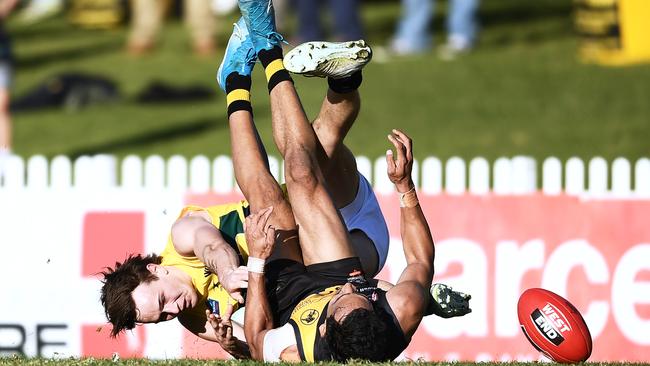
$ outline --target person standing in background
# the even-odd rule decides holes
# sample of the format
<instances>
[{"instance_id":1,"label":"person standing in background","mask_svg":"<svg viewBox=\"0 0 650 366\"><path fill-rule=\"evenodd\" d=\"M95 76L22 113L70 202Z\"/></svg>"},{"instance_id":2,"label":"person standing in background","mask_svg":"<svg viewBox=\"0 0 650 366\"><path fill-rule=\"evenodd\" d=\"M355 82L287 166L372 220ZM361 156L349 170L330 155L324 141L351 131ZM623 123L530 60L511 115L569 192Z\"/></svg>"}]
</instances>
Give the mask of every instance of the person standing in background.
<instances>
[{"instance_id":1,"label":"person standing in background","mask_svg":"<svg viewBox=\"0 0 650 366\"><path fill-rule=\"evenodd\" d=\"M436 0L402 0L402 18L398 23L397 32L390 45L392 51L401 55L413 54L426 51L431 47L432 39L430 31L430 25L434 10ZM473 46L476 39L477 29L476 13L480 0L449 0L449 12L446 23L447 35L447 42L438 48L438 54L442 59L451 60L461 53L468 52Z\"/></svg>"},{"instance_id":2,"label":"person standing in background","mask_svg":"<svg viewBox=\"0 0 650 366\"><path fill-rule=\"evenodd\" d=\"M345 41L358 40L363 38L363 29L359 13L359 0L329 0L329 3L332 17L332 28L334 31L331 37L325 37L322 29L320 16L323 0L296 0L297 13L298 17L298 26L297 43L326 39L332 39L338 41Z\"/></svg>"},{"instance_id":3,"label":"person standing in background","mask_svg":"<svg viewBox=\"0 0 650 366\"><path fill-rule=\"evenodd\" d=\"M4 27L7 18L16 5L19 0L0 0L0 174L3 170L4 162L11 152L12 146L12 130L10 112L9 108L10 102L10 95L9 90L11 83L12 69L13 59L11 49L11 42L9 36Z\"/></svg>"},{"instance_id":4,"label":"person standing in background","mask_svg":"<svg viewBox=\"0 0 650 366\"><path fill-rule=\"evenodd\" d=\"M168 2L163 0L131 0L131 11L132 15L131 28L127 48L130 54L140 55L151 51L155 45L157 35L162 25ZM214 38L214 16L208 0L183 0L183 12L184 20L190 31L195 55L206 56L213 54L215 49Z\"/></svg>"}]
</instances>

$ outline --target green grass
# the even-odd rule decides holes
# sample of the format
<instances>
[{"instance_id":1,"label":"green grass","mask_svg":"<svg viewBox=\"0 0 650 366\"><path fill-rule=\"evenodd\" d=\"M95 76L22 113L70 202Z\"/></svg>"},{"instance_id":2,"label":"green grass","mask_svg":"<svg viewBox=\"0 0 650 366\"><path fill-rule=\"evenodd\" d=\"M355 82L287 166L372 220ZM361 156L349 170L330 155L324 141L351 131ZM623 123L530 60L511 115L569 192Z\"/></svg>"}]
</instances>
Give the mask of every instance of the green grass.
<instances>
[{"instance_id":1,"label":"green grass","mask_svg":"<svg viewBox=\"0 0 650 366\"><path fill-rule=\"evenodd\" d=\"M571 0L549 0L530 2L514 0L483 0L480 13L482 28L479 44L475 52L453 62L439 61L433 51L422 55L399 58L385 58L379 52L364 72L362 111L346 142L357 155L381 156L388 146L385 136L392 127L402 128L414 137L416 158L435 155L444 159L455 155L467 158L481 155L493 161L496 157L523 154L542 159L548 156L588 158L599 155L611 160L619 155L633 159L650 155L650 65L616 68L580 64L576 58L578 41L572 31ZM122 52L127 30L93 31L72 28L62 16L33 26L10 23L18 61L14 97L20 95L48 76L68 69L103 74L118 82L123 99L111 105L93 106L76 113L57 110L15 114L14 150L25 157L35 154L76 156L89 153L182 155L190 157L200 153L210 156L230 153L223 94L216 87L214 76L222 51L212 59L197 58L190 53L187 31L176 21L169 22L164 30L160 47L150 57L134 58ZM151 80L161 80L178 85L198 84L215 89L214 101L150 106L135 103L134 98ZM391 1L364 2L363 15L370 43L376 48L387 43L399 14L399 2ZM271 145L269 103L262 71L257 67L254 76L253 103L257 125L267 146ZM295 77L296 85L308 115L314 118L326 89L325 80ZM235 14L219 20L219 44L225 46ZM441 41L444 18L440 13L434 21L437 38Z\"/></svg>"},{"instance_id":2,"label":"green grass","mask_svg":"<svg viewBox=\"0 0 650 366\"><path fill-rule=\"evenodd\" d=\"M140 366L150 365L155 366L165 365L182 366L198 366L221 365L241 366L256 365L262 365L262 362L248 361L221 361L215 360L211 361L199 360L152 360L136 359L113 361L88 358L89 359L62 359L58 360L34 358L28 359L10 357L8 358L0 358L0 366L11 365L40 366L40 365L63 366ZM419 362L416 364L426 366L479 366L525 366L538 363L506 362L502 363L486 362L477 363L463 362L456 362L452 363L446 362L432 363ZM620 363L610 362L606 363L598 362L590 362L583 365L592 366L622 366L647 365L647 363ZM393 363L349 362L348 365L396 365ZM548 362L542 365L554 366L562 364ZM321 365L340 365L332 362L333 363L318 363Z\"/></svg>"}]
</instances>

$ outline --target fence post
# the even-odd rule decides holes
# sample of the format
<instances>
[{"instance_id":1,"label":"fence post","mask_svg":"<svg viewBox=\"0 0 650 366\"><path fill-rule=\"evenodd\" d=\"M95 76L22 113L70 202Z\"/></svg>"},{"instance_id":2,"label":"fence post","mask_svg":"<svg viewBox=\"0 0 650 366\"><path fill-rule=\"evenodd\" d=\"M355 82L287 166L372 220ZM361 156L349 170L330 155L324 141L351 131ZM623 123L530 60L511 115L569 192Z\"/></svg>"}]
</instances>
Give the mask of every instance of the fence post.
<instances>
[{"instance_id":1,"label":"fence post","mask_svg":"<svg viewBox=\"0 0 650 366\"><path fill-rule=\"evenodd\" d=\"M22 158L16 155L9 155L4 162L4 189L22 189L25 184L25 164Z\"/></svg>"},{"instance_id":2,"label":"fence post","mask_svg":"<svg viewBox=\"0 0 650 366\"><path fill-rule=\"evenodd\" d=\"M501 157L494 162L493 175L493 192L498 195L506 195L512 193L512 163L509 158Z\"/></svg>"},{"instance_id":3,"label":"fence post","mask_svg":"<svg viewBox=\"0 0 650 366\"><path fill-rule=\"evenodd\" d=\"M30 157L27 164L27 188L32 189L42 190L48 188L48 163L46 158L42 155L35 155Z\"/></svg>"},{"instance_id":4,"label":"fence post","mask_svg":"<svg viewBox=\"0 0 650 366\"><path fill-rule=\"evenodd\" d=\"M84 155L79 157L74 161L73 166L74 184L74 188L79 189L92 189L92 159L89 155Z\"/></svg>"},{"instance_id":5,"label":"fence post","mask_svg":"<svg viewBox=\"0 0 650 366\"><path fill-rule=\"evenodd\" d=\"M135 155L129 155L123 159L121 166L121 187L128 189L133 189L135 190L143 188L143 163L141 158Z\"/></svg>"},{"instance_id":6,"label":"fence post","mask_svg":"<svg viewBox=\"0 0 650 366\"><path fill-rule=\"evenodd\" d=\"M51 183L50 185L52 189L56 189L61 190L68 189L72 187L72 164L70 160L67 156L60 155L55 157L52 161L50 167L51 173L50 179Z\"/></svg>"},{"instance_id":7,"label":"fence post","mask_svg":"<svg viewBox=\"0 0 650 366\"><path fill-rule=\"evenodd\" d=\"M192 192L201 193L207 193L210 189L210 161L206 156L202 155L197 155L191 159L190 164L190 180L189 187Z\"/></svg>"},{"instance_id":8,"label":"fence post","mask_svg":"<svg viewBox=\"0 0 650 366\"><path fill-rule=\"evenodd\" d=\"M612 193L616 196L629 196L631 192L631 165L629 161L625 158L619 157L614 160L612 164Z\"/></svg>"},{"instance_id":9,"label":"fence post","mask_svg":"<svg viewBox=\"0 0 650 366\"><path fill-rule=\"evenodd\" d=\"M558 158L554 157L550 157L544 160L543 166L542 185L542 190L544 194L549 195L559 195L562 191L562 166L561 162Z\"/></svg>"},{"instance_id":10,"label":"fence post","mask_svg":"<svg viewBox=\"0 0 650 366\"><path fill-rule=\"evenodd\" d=\"M144 186L146 190L163 190L165 187L165 164L164 160L161 156L157 155L151 155L145 159L144 174Z\"/></svg>"},{"instance_id":11,"label":"fence post","mask_svg":"<svg viewBox=\"0 0 650 366\"><path fill-rule=\"evenodd\" d=\"M374 188L378 193L383 194L388 194L394 192L394 187L387 175L387 165L385 157L380 157L375 160L374 169Z\"/></svg>"},{"instance_id":12,"label":"fence post","mask_svg":"<svg viewBox=\"0 0 650 366\"><path fill-rule=\"evenodd\" d=\"M180 192L186 190L188 186L188 167L187 161L183 156L177 155L172 155L167 162L167 188L171 190Z\"/></svg>"},{"instance_id":13,"label":"fence post","mask_svg":"<svg viewBox=\"0 0 650 366\"><path fill-rule=\"evenodd\" d=\"M459 195L465 193L466 189L466 166L464 161L459 157L452 157L446 162L445 169L445 190L448 194L455 195Z\"/></svg>"},{"instance_id":14,"label":"fence post","mask_svg":"<svg viewBox=\"0 0 650 366\"><path fill-rule=\"evenodd\" d=\"M92 157L92 168L93 172L92 176L93 186L101 188L114 188L117 184L117 161L114 155L106 154L99 154Z\"/></svg>"},{"instance_id":15,"label":"fence post","mask_svg":"<svg viewBox=\"0 0 650 366\"><path fill-rule=\"evenodd\" d=\"M588 192L593 196L602 196L607 193L608 173L608 168L607 163L605 159L601 157L594 157L589 161L588 168Z\"/></svg>"},{"instance_id":16,"label":"fence post","mask_svg":"<svg viewBox=\"0 0 650 366\"><path fill-rule=\"evenodd\" d=\"M650 159L646 158L640 158L635 165L635 193L641 197L647 198L650 197Z\"/></svg>"},{"instance_id":17,"label":"fence post","mask_svg":"<svg viewBox=\"0 0 650 366\"><path fill-rule=\"evenodd\" d=\"M511 161L512 167L512 194L529 194L536 191L537 183L536 161L532 157L526 156L514 156Z\"/></svg>"},{"instance_id":18,"label":"fence post","mask_svg":"<svg viewBox=\"0 0 650 366\"><path fill-rule=\"evenodd\" d=\"M482 157L476 157L470 161L469 170L469 193L477 195L484 195L488 194L490 189L489 185L490 181L490 169L488 161Z\"/></svg>"},{"instance_id":19,"label":"fence post","mask_svg":"<svg viewBox=\"0 0 650 366\"><path fill-rule=\"evenodd\" d=\"M422 164L422 183L421 185L423 193L430 194L440 194L442 191L442 165L440 161L437 157L429 157L425 158Z\"/></svg>"},{"instance_id":20,"label":"fence post","mask_svg":"<svg viewBox=\"0 0 650 366\"><path fill-rule=\"evenodd\" d=\"M212 166L212 178L213 190L218 193L228 193L232 191L234 182L233 164L231 158L224 155L220 155L214 159Z\"/></svg>"},{"instance_id":21,"label":"fence post","mask_svg":"<svg viewBox=\"0 0 650 366\"><path fill-rule=\"evenodd\" d=\"M572 157L568 159L565 168L565 179L566 177L565 188L566 194L571 195L579 195L584 193L584 178L585 174L584 169L584 165L583 161L576 157Z\"/></svg>"}]
</instances>

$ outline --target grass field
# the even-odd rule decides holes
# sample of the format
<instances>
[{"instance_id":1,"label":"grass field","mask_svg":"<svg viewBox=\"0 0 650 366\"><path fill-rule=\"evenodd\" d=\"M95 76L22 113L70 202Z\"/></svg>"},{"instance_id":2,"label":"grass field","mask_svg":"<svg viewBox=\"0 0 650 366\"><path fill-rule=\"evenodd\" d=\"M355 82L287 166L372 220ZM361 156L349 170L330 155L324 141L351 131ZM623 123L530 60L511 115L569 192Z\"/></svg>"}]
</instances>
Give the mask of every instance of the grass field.
<instances>
[{"instance_id":1,"label":"grass field","mask_svg":"<svg viewBox=\"0 0 650 366\"><path fill-rule=\"evenodd\" d=\"M619 155L632 159L650 155L650 65L612 68L581 64L575 58L578 41L572 31L571 0L543 0L532 2L513 0L484 0L480 13L482 30L477 51L453 62L438 61L434 51L417 56L398 58L384 57L379 46L386 45L399 15L399 1L364 1L363 15L370 43L375 47L376 57L364 72L362 112L347 141L357 155L381 156L388 145L385 136L392 127L401 127L415 137L416 157L435 155L444 159L456 155L467 158L484 156L491 160L501 156L524 154L540 159L553 155L565 159L571 156L589 158L598 155L611 160ZM173 20L163 31L160 48L149 57L135 58L123 52L127 28L105 31L80 30L69 25L63 16L30 26L12 22L8 27L13 35L17 64L14 98L21 95L50 75L69 70L102 74L117 81L123 98L112 105L93 106L78 112L55 110L15 114L14 151L21 155L44 154L49 157L59 154L74 156L97 153L148 155L152 154L193 156L197 154L212 156L230 152L223 96L213 80L222 50L214 58L202 59L191 55L184 26ZM216 96L212 101L149 106L136 103L133 98L152 80L162 80L179 86L196 84L213 88ZM253 102L257 124L267 145L271 145L269 103L262 71L257 67L254 76ZM324 80L296 77L296 84L309 117L316 115L326 87ZM220 20L219 43L225 46L235 14ZM440 13L435 19L437 39L441 39L443 18Z\"/></svg>"},{"instance_id":2,"label":"grass field","mask_svg":"<svg viewBox=\"0 0 650 366\"><path fill-rule=\"evenodd\" d=\"M194 360L166 360L162 361L142 360L121 360L117 361L93 359L64 359L60 360L40 359L0 358L0 366L16 365L35 366L39 365L64 366L89 366L93 365L104 366L145 366L150 365L155 366L162 365L185 366L231 365L233 366L246 365L255 365L264 363L249 361L216 361ZM417 362L418 365L455 366L522 366L531 365L531 363L516 362L496 363L480 362L482 363L458 362L451 363L447 362L432 363L430 362ZM615 363L589 362L584 365L595 366L624 366L649 365L641 363ZM348 365L394 365L394 363L349 362ZM562 365L555 363L542 363L536 362L535 364L554 366L552 365ZM318 363L321 365L340 365L337 363Z\"/></svg>"}]
</instances>

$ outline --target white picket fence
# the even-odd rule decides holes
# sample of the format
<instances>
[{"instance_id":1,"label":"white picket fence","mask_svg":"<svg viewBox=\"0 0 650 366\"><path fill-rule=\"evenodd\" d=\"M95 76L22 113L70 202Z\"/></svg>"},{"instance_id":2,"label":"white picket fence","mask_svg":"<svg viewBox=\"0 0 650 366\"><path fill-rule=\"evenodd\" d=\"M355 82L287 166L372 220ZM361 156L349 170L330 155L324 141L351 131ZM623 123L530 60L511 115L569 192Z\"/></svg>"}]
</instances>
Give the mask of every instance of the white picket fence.
<instances>
[{"instance_id":1,"label":"white picket fence","mask_svg":"<svg viewBox=\"0 0 650 366\"><path fill-rule=\"evenodd\" d=\"M604 198L650 198L650 159L642 158L633 163L624 158L617 158L610 164L601 157L593 157L587 163L576 157L570 158L563 164L556 156L545 159L541 167L541 187L537 186L538 165L535 159L525 156L516 156L511 158L500 157L491 166L487 159L478 156L468 163L459 157L453 157L444 162L435 157L429 157L420 162L415 160L414 171L415 182L423 193L460 195L466 193L477 195L520 195L540 191L547 195L558 195L564 193L583 197ZM63 190L67 189L90 190L110 189L188 191L199 193L211 191L226 193L236 189L231 158L227 156L219 156L213 159L200 155L189 160L177 155L166 160L156 154L143 159L137 156L128 156L120 162L115 156L102 154L93 156L82 156L73 161L65 156L58 156L49 161L44 156L36 155L25 160L14 155L5 160L4 167L0 173L0 190ZM373 161L360 155L357 160L359 170L372 182L377 193L389 193L394 189L387 177L385 157L379 157ZM270 157L271 172L277 179L282 181L282 163L276 158Z\"/></svg>"}]
</instances>

